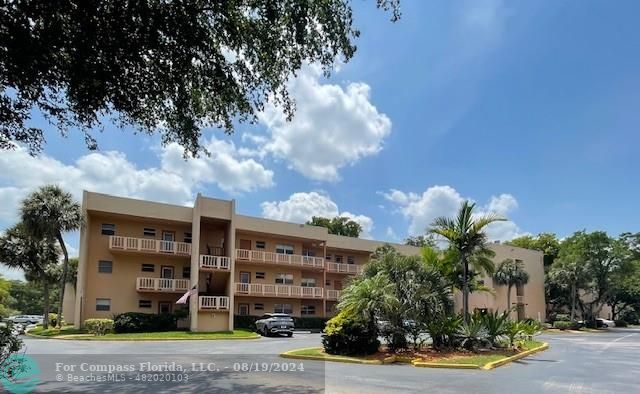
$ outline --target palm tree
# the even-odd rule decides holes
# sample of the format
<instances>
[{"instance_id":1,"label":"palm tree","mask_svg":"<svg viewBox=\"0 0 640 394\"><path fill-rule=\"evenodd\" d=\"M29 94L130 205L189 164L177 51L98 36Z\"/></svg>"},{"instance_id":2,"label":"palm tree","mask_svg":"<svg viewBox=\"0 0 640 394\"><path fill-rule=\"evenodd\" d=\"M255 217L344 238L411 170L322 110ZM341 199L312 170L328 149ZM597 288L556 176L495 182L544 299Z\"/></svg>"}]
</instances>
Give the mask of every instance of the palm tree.
<instances>
[{"instance_id":1,"label":"palm tree","mask_svg":"<svg viewBox=\"0 0 640 394\"><path fill-rule=\"evenodd\" d=\"M456 253L463 270L463 309L465 322L468 322L469 269L469 264L471 263L490 274L493 266L490 257L494 254L487 246L488 241L487 236L484 231L486 226L497 221L504 221L505 219L494 214L490 214L474 217L473 212L475 204L465 200L461 205L460 209L456 218L440 217L436 218L431 226L430 232L441 236L448 240L450 246Z\"/></svg>"},{"instance_id":2,"label":"palm tree","mask_svg":"<svg viewBox=\"0 0 640 394\"><path fill-rule=\"evenodd\" d=\"M36 238L53 240L57 241L63 253L64 259L62 274L60 280L60 296L58 310L58 325L61 326L62 308L69 267L69 255L63 237L63 233L79 229L83 221L80 204L75 201L70 193L66 192L56 185L45 185L29 195L22 203L21 211L22 215L22 220L29 232Z\"/></svg>"},{"instance_id":3,"label":"palm tree","mask_svg":"<svg viewBox=\"0 0 640 394\"><path fill-rule=\"evenodd\" d=\"M399 302L395 294L395 286L384 273L381 272L371 278L359 279L355 281L343 291L338 306L339 310L363 320L375 331L372 332L377 332L375 316L379 316L382 312L391 310L399 306Z\"/></svg>"},{"instance_id":4,"label":"palm tree","mask_svg":"<svg viewBox=\"0 0 640 394\"><path fill-rule=\"evenodd\" d=\"M507 286L507 310L509 314L512 310L511 303L511 290L513 286L521 286L527 284L529 280L529 274L525 271L522 262L517 262L511 259L504 259L499 265L493 277L495 282L499 285L503 285Z\"/></svg>"},{"instance_id":5,"label":"palm tree","mask_svg":"<svg viewBox=\"0 0 640 394\"><path fill-rule=\"evenodd\" d=\"M43 239L37 239L31 236L27 230L25 225L21 223L6 230L5 234L0 239L0 263L10 268L16 268L24 270L26 279L42 284L44 296L43 327L48 328L48 319L50 300L49 301L50 284L55 282L59 279L58 261L59 251L55 244Z\"/></svg>"}]
</instances>

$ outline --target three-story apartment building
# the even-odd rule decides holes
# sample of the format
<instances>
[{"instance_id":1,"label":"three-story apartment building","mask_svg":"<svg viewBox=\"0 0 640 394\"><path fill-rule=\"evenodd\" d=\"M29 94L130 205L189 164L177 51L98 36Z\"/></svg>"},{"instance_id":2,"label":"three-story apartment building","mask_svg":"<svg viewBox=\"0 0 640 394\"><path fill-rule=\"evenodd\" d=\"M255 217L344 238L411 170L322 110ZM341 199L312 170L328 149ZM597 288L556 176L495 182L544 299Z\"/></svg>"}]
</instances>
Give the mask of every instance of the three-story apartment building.
<instances>
[{"instance_id":1,"label":"three-story apartment building","mask_svg":"<svg viewBox=\"0 0 640 394\"><path fill-rule=\"evenodd\" d=\"M385 242L331 235L326 228L264 219L235 214L235 201L208 198L198 195L193 207L172 205L84 192L82 205L86 220L80 235L80 259L76 292L70 287L64 305L64 317L78 326L86 319L112 316L124 312L168 313L180 308L187 308L189 318L180 323L193 331L220 331L233 329L233 315L258 315L268 312L281 312L303 317L326 317L334 314L341 291L353 276L360 273L370 254ZM520 298L523 316L538 317L539 313L544 314L544 284L537 272L542 269L542 258L539 252L496 245L504 256L521 256L527 263L527 269L535 273L526 288L527 302ZM475 307L502 308L498 300L482 299L474 303ZM195 287L197 295L191 296L188 305L175 304L181 295ZM420 253L417 247L393 244L401 253L411 255Z\"/></svg>"}]
</instances>

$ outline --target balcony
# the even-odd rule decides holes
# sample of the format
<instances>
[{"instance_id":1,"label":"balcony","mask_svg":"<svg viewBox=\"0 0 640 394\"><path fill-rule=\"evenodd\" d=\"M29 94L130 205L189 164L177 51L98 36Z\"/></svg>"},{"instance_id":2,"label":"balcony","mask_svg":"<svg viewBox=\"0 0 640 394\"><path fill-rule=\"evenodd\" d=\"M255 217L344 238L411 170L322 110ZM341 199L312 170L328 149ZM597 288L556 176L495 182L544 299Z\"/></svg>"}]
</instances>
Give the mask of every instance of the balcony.
<instances>
[{"instance_id":1,"label":"balcony","mask_svg":"<svg viewBox=\"0 0 640 394\"><path fill-rule=\"evenodd\" d=\"M324 289L317 287L307 287L287 285L267 284L245 283L235 283L235 293L239 295L245 295L271 297L302 298L309 298L322 299Z\"/></svg>"},{"instance_id":2,"label":"balcony","mask_svg":"<svg viewBox=\"0 0 640 394\"><path fill-rule=\"evenodd\" d=\"M201 255L200 258L200 270L207 270L230 271L230 257L221 256Z\"/></svg>"},{"instance_id":3,"label":"balcony","mask_svg":"<svg viewBox=\"0 0 640 394\"><path fill-rule=\"evenodd\" d=\"M177 279L155 278L138 277L136 281L136 290L140 292L163 292L172 293L170 292L184 293L190 289L190 281L187 279Z\"/></svg>"},{"instance_id":4,"label":"balcony","mask_svg":"<svg viewBox=\"0 0 640 394\"><path fill-rule=\"evenodd\" d=\"M351 264L337 263L333 263L327 262L327 272L332 273L339 273L352 274L356 275L362 273L362 266Z\"/></svg>"},{"instance_id":5,"label":"balcony","mask_svg":"<svg viewBox=\"0 0 640 394\"><path fill-rule=\"evenodd\" d=\"M229 311L229 297L223 296L199 296L199 311Z\"/></svg>"},{"instance_id":6,"label":"balcony","mask_svg":"<svg viewBox=\"0 0 640 394\"><path fill-rule=\"evenodd\" d=\"M341 290L327 290L327 300L339 300L341 294Z\"/></svg>"},{"instance_id":7,"label":"balcony","mask_svg":"<svg viewBox=\"0 0 640 394\"><path fill-rule=\"evenodd\" d=\"M322 269L324 266L324 258L320 257L307 256L288 254L283 254L256 250L236 249L236 261L243 261L268 264L283 265L293 266L307 268Z\"/></svg>"},{"instance_id":8,"label":"balcony","mask_svg":"<svg viewBox=\"0 0 640 394\"><path fill-rule=\"evenodd\" d=\"M118 236L109 236L109 249L115 251L126 251L169 255L186 256L191 256L191 244L182 242L167 241L147 238L138 238Z\"/></svg>"}]
</instances>

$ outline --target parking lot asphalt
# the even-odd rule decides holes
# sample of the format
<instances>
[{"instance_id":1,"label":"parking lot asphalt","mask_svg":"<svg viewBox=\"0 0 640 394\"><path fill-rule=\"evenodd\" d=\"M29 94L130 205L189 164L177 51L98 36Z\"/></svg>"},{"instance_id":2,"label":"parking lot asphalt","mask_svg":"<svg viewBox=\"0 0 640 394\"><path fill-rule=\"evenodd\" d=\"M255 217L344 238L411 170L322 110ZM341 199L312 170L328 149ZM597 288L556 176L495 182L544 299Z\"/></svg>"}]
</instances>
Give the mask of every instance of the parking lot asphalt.
<instances>
[{"instance_id":1,"label":"parking lot asphalt","mask_svg":"<svg viewBox=\"0 0 640 394\"><path fill-rule=\"evenodd\" d=\"M120 342L25 339L26 353L36 359L40 369L39 382L34 392L165 393L219 392L249 393L262 392L285 393L323 392L332 393L387 393L391 392L478 393L640 393L640 328L614 329L599 333L559 333L540 337L551 345L549 350L491 371L427 369L403 365L378 366L311 361L286 360L278 357L278 353L297 348L320 346L320 334L295 334L293 338L262 338L254 340ZM124 381L78 381L93 376L101 376L99 372L82 371L82 365L89 370L92 366L117 365L134 365L134 372L123 374ZM176 381L179 371L152 371L148 374L140 369L156 367L170 369L172 365L184 365L183 381ZM76 371L64 371L74 367Z\"/></svg>"}]
</instances>

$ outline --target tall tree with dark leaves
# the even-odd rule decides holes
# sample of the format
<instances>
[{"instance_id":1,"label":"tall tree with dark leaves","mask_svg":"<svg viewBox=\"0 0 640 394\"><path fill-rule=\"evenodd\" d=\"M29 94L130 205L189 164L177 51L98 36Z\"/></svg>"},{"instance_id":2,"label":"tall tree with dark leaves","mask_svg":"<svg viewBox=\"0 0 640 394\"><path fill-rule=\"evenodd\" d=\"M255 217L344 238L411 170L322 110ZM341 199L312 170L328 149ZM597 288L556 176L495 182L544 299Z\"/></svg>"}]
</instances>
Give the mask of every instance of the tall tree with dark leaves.
<instances>
[{"instance_id":1,"label":"tall tree with dark leaves","mask_svg":"<svg viewBox=\"0 0 640 394\"><path fill-rule=\"evenodd\" d=\"M349 61L356 51L355 40L360 33L354 26L351 2L347 0L196 0L174 1L151 0L133 1L103 0L17 0L3 3L0 9L0 149L9 149L22 142L33 155L40 152L45 141L43 129L29 125L33 110L39 110L64 135L70 127L82 130L90 148L97 147L91 131L102 124L102 119L110 118L121 126L130 125L145 133L161 133L163 143L175 142L184 147L185 153L196 155L204 149L200 142L201 128L216 127L232 133L237 122L255 121L268 100L279 105L290 118L294 112L294 104L287 92L287 81L306 63L320 64L327 75L336 60ZM376 0L376 7L391 11L393 22L399 18L399 0Z\"/></svg>"},{"instance_id":2,"label":"tall tree with dark leaves","mask_svg":"<svg viewBox=\"0 0 640 394\"><path fill-rule=\"evenodd\" d=\"M80 204L74 200L71 194L54 185L46 185L33 192L22 202L21 213L23 223L32 236L40 239L56 241L62 251L64 259L60 283L60 295L58 309L58 316L62 316L62 309L69 268L69 258L68 251L62 235L67 232L78 230L83 223L83 219ZM62 319L58 319L58 325L61 325Z\"/></svg>"}]
</instances>

